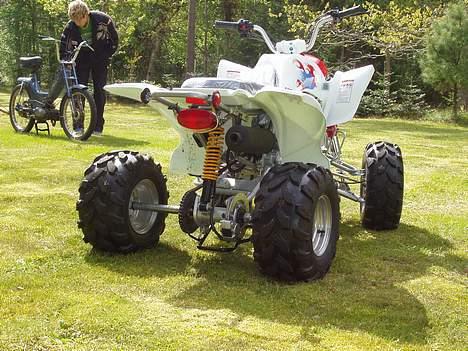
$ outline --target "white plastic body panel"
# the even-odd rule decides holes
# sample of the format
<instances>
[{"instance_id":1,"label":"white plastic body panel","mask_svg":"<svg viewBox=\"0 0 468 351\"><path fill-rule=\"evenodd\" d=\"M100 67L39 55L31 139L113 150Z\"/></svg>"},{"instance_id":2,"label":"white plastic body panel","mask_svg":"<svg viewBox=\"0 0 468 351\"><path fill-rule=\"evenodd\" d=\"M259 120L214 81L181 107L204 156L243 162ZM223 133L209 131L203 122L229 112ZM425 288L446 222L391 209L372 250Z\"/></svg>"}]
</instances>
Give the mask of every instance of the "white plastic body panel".
<instances>
[{"instance_id":1,"label":"white plastic body panel","mask_svg":"<svg viewBox=\"0 0 468 351\"><path fill-rule=\"evenodd\" d=\"M234 79L246 81L250 81L267 86L271 86L291 90L315 89L317 86L325 81L324 75L311 56L307 55L295 54L290 55L282 54L263 54L260 58L255 67L251 68L244 66L225 60L221 60L218 69L217 78L226 79Z\"/></svg>"},{"instance_id":2,"label":"white plastic body panel","mask_svg":"<svg viewBox=\"0 0 468 351\"><path fill-rule=\"evenodd\" d=\"M374 72L374 67L370 65L345 72L338 71L330 81L328 86L329 91L326 95L322 93L320 96L323 97L324 109L324 114L327 120L327 126L341 124L352 120L358 108L363 95L371 79Z\"/></svg>"},{"instance_id":3,"label":"white plastic body panel","mask_svg":"<svg viewBox=\"0 0 468 351\"><path fill-rule=\"evenodd\" d=\"M223 105L230 108L241 110L264 110L272 120L280 151L282 162L310 162L329 168L329 162L320 151L321 141L325 131L325 119L322 114L320 105L314 97L297 91L286 91L282 89L271 87L265 87L255 94L251 94L244 90L219 89L222 99ZM204 149L197 146L190 131L186 130L179 125L173 112L154 100L148 104L166 117L172 126L178 133L180 137L180 143L172 155L170 167L170 172L197 175L201 175L204 157ZM105 86L105 90L113 94L140 101L141 92L146 88L153 92L166 90L165 89L142 83L124 83ZM214 89L204 88L192 88L191 90L211 95ZM180 107L185 107L185 100L172 98L169 100L179 103Z\"/></svg>"},{"instance_id":4,"label":"white plastic body panel","mask_svg":"<svg viewBox=\"0 0 468 351\"><path fill-rule=\"evenodd\" d=\"M337 72L331 80L327 80L314 57L301 54L266 54L261 56L255 67L251 68L222 59L218 66L217 79L260 83L260 88L248 91L243 89L183 88L174 89L170 91L193 91L210 95L216 90L220 92L223 106L233 112L243 112L251 110L264 110L271 118L278 143L282 162L300 162L313 163L329 168L329 160L321 153L321 143L324 137L326 126L334 125L346 122L352 119L374 71L372 65L345 72ZM180 144L173 153L170 165L170 172L197 175L201 175L204 157L204 148L198 146L193 138L192 132L181 127L177 122L175 114L164 105L154 100L148 104L165 116L180 137ZM111 84L104 88L110 93L140 101L141 92L147 87L151 92L169 92L169 90L142 83ZM187 106L184 98L165 98L183 108Z\"/></svg>"}]
</instances>

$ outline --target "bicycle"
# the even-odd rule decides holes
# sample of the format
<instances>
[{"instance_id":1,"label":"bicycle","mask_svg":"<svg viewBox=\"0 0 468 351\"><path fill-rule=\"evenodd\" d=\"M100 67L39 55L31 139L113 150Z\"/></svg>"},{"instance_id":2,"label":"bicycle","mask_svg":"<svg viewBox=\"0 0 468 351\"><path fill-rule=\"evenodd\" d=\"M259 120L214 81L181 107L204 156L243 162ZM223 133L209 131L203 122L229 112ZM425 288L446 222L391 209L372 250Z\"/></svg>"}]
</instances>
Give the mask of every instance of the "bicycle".
<instances>
[{"instance_id":1,"label":"bicycle","mask_svg":"<svg viewBox=\"0 0 468 351\"><path fill-rule=\"evenodd\" d=\"M21 68L31 70L30 77L19 77L10 97L9 110L10 121L15 131L21 133L29 133L34 126L37 134L40 131L47 131L50 136L49 120L54 127L58 120L68 138L83 141L88 139L94 131L96 123L96 107L94 99L85 85L79 84L75 68L75 62L81 49L85 47L93 51L92 47L85 41L81 42L73 51L69 52L71 60L60 60L59 45L60 41L48 36L39 36L44 41L53 41L56 46L57 59L60 65L54 80L50 86L49 91L42 91L38 77L38 73L42 64L41 56L25 57L20 57L19 62ZM54 102L59 96L65 87L65 93L61 100L59 110L55 108ZM42 129L38 124L46 124Z\"/></svg>"}]
</instances>

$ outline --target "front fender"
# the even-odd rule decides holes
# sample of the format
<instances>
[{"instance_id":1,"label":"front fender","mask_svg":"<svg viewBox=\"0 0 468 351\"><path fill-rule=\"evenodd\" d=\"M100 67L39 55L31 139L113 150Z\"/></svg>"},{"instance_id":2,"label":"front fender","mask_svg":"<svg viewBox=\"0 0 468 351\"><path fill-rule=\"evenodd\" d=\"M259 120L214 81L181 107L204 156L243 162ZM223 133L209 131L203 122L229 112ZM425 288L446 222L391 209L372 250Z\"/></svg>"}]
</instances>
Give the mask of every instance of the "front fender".
<instances>
[{"instance_id":1,"label":"front fender","mask_svg":"<svg viewBox=\"0 0 468 351\"><path fill-rule=\"evenodd\" d=\"M88 89L88 86L81 84L76 84L72 86L71 85L71 89L86 90Z\"/></svg>"}]
</instances>

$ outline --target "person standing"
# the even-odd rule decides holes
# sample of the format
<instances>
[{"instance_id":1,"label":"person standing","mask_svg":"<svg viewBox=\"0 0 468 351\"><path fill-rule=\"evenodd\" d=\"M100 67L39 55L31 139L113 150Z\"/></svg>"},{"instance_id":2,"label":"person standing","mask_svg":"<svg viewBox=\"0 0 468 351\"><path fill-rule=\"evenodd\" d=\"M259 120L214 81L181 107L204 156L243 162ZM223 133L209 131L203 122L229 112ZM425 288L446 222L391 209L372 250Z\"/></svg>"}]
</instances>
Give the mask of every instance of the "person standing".
<instances>
[{"instance_id":1,"label":"person standing","mask_svg":"<svg viewBox=\"0 0 468 351\"><path fill-rule=\"evenodd\" d=\"M94 49L94 53L91 49L83 48L76 59L76 71L79 84L87 85L90 75L92 76L94 91L94 96L97 112L97 122L94 135L102 135L105 120L103 116L106 97L103 87L107 84L107 75L109 62L112 55L116 52L118 45L118 35L114 24L110 16L100 11L90 11L86 3L80 0L71 1L68 7L68 15L70 20L65 27L61 37L60 54L61 60L84 40Z\"/></svg>"}]
</instances>

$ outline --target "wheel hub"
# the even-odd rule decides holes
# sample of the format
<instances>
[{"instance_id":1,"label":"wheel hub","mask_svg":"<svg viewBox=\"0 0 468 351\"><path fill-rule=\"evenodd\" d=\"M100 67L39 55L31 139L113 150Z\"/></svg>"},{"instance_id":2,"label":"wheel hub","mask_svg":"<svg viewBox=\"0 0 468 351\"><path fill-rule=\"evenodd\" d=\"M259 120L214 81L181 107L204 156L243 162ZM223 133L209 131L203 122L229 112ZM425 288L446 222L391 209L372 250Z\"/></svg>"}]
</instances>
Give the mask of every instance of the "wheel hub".
<instances>
[{"instance_id":1,"label":"wheel hub","mask_svg":"<svg viewBox=\"0 0 468 351\"><path fill-rule=\"evenodd\" d=\"M246 213L250 213L251 209L250 202L246 194L240 193L235 195L229 204L227 211L228 220L230 223L230 228L233 238L242 238L245 232L246 227L244 222L244 217Z\"/></svg>"},{"instance_id":2,"label":"wheel hub","mask_svg":"<svg viewBox=\"0 0 468 351\"><path fill-rule=\"evenodd\" d=\"M150 179L143 179L135 186L131 194L129 202L129 219L132 229L138 234L144 235L152 228L159 213L149 210L135 210L132 206L133 202L147 203L152 204L159 204L159 195L155 185Z\"/></svg>"},{"instance_id":3,"label":"wheel hub","mask_svg":"<svg viewBox=\"0 0 468 351\"><path fill-rule=\"evenodd\" d=\"M314 253L318 256L322 256L325 252L328 247L330 240L331 233L332 227L332 211L331 204L330 200L327 195L322 195L318 198L314 216L314 230L312 240Z\"/></svg>"}]
</instances>

